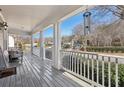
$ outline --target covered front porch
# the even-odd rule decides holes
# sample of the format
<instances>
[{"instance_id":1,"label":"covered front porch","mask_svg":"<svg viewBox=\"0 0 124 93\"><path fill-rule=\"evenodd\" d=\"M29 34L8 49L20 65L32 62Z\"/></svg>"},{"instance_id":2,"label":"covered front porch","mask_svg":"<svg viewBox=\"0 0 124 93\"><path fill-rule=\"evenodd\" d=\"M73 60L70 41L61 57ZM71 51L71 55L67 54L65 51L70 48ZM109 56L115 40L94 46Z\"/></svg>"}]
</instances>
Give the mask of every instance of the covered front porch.
<instances>
[{"instance_id":1,"label":"covered front porch","mask_svg":"<svg viewBox=\"0 0 124 93\"><path fill-rule=\"evenodd\" d=\"M0 79L0 87L73 87L90 86L90 85L76 77L68 73L63 69L62 70L62 65L60 57L61 43L61 36L59 26L62 20L64 20L71 16L72 16L86 8L85 6L79 6L73 5L75 6L1 6L0 8L2 9L1 14L1 23L6 21L8 25L8 29L1 29L1 41L0 45L3 51L3 52L14 46L16 42L16 47L18 47L17 44L22 36L30 38L28 42L30 51L28 49L28 52L24 52L23 61L22 63L18 62L14 62L10 63L6 62L7 68L12 67L16 67L17 71L17 73L18 74L7 77ZM53 49L45 49L44 44L43 30L48 28L52 26L54 30L53 35ZM33 34L37 32L39 32L40 36L39 41L40 39L40 47L34 47L33 41ZM39 9L40 11L45 10L47 11L43 14L39 12L38 14ZM14 14L9 14L11 8ZM12 38L13 42L10 42L9 38ZM46 55L45 52L47 50L49 51ZM19 13L21 18L19 20ZM46 56L49 55L48 59ZM50 54L49 50L52 52ZM41 20L39 22L38 18L39 19ZM32 20L32 22L30 21L28 20ZM36 12L33 14L31 13ZM25 9L25 11L22 10ZM62 10L61 11L61 12L58 11ZM22 39L21 42L23 41Z\"/></svg>"},{"instance_id":2,"label":"covered front porch","mask_svg":"<svg viewBox=\"0 0 124 93\"><path fill-rule=\"evenodd\" d=\"M1 17L1 24L4 25L1 31L0 45L2 48L3 52L9 50L9 38L8 40L9 35L14 37L16 41L20 41L20 36L24 36L28 37L27 42L28 40L28 52L24 52L23 61L22 63L18 62L6 63L8 67L13 67L13 66L17 68L17 74L4 78L0 79L0 86L3 87L83 87L90 86L94 87L98 86L102 87L106 86L109 87L113 87L124 86L123 73L120 72L124 69L124 57L122 56L107 55L96 53L94 50L90 52L86 50L86 46L88 45L86 36L93 42L90 42L91 48L94 46L107 45L107 48L111 47L110 42L103 42L102 38L98 35L97 39L95 33L93 37L91 33L90 35L91 30L90 25L90 21L92 21L89 16L91 16L89 11L93 12L95 11L91 9L96 6L83 6L79 5L63 6L56 5L58 6L5 6L0 6L2 8ZM76 29L77 33L69 32L72 34L69 36L63 36L63 33L61 29L61 24L67 19L76 15L81 18L81 25L79 25L79 30ZM52 28L52 36L48 37L44 34L48 28ZM109 25L119 19L114 16L112 21ZM5 22L8 24L8 29L6 28ZM104 18L101 22L107 22ZM70 23L65 24L73 24L74 20ZM64 33L64 34L68 32L68 28ZM83 30L85 34L80 34ZM105 39L107 38L100 34L100 35ZM19 34L18 38L14 36ZM23 38L21 42L25 43ZM88 15L84 15L85 13L89 13ZM7 20L5 21L4 16ZM96 25L94 22L93 26ZM83 35L85 38L82 39ZM123 47L123 42L121 46ZM87 21L87 24L84 23ZM82 50L82 46L84 47ZM99 25L99 23L96 24ZM12 9L12 14L11 12ZM86 34L85 32L86 29Z\"/></svg>"}]
</instances>

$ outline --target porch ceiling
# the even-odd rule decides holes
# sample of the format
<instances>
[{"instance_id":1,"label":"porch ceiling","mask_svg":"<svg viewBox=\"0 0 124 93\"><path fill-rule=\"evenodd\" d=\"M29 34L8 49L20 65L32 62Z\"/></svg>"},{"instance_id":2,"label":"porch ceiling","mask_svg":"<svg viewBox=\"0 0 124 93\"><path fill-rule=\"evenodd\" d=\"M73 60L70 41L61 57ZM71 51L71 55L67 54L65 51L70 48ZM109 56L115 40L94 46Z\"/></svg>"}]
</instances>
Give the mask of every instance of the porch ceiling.
<instances>
[{"instance_id":1,"label":"porch ceiling","mask_svg":"<svg viewBox=\"0 0 124 93\"><path fill-rule=\"evenodd\" d=\"M21 31L25 31L29 32L33 30L31 29L35 29L38 26L44 26L44 27L50 24L55 22L59 19L70 13L75 10L81 7L80 5L35 5L37 6L33 5L0 5L0 7L2 10L2 14L4 15L5 19L8 23L9 29L16 29L20 31L21 29Z\"/></svg>"}]
</instances>

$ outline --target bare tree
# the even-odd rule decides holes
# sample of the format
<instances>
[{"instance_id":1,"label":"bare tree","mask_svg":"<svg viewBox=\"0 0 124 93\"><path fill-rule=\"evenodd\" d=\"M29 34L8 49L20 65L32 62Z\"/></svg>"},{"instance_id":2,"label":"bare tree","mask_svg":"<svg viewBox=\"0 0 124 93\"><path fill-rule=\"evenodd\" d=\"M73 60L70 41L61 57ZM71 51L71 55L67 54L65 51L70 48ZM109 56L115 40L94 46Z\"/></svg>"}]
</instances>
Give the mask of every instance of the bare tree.
<instances>
[{"instance_id":1,"label":"bare tree","mask_svg":"<svg viewBox=\"0 0 124 93\"><path fill-rule=\"evenodd\" d=\"M101 6L102 5L98 6L97 5L96 9L101 11L98 12L102 12L99 14L105 14L109 12L112 12L116 17L117 15L120 19L124 19L124 5L103 5Z\"/></svg>"},{"instance_id":2,"label":"bare tree","mask_svg":"<svg viewBox=\"0 0 124 93\"><path fill-rule=\"evenodd\" d=\"M78 35L79 36L84 34L84 33L83 29L84 31L83 24L84 23L81 23L77 25L72 29L72 35Z\"/></svg>"},{"instance_id":3,"label":"bare tree","mask_svg":"<svg viewBox=\"0 0 124 93\"><path fill-rule=\"evenodd\" d=\"M92 19L91 20L91 32L87 37L89 41L90 39L90 44L96 46L111 46L114 41L115 40L120 39L118 40L122 47L123 45L124 47L124 29L123 31L124 25L124 6L121 6L117 5L119 6L113 5L115 6L109 5L111 6L98 6L93 9L94 11L98 11L97 12L93 12L92 17L93 18L95 17L93 16L97 16L97 19ZM83 23L76 25L73 29L72 31L73 39L83 41L83 35L84 31L83 26L84 28ZM110 15L110 13L113 14L109 17L113 16L112 17L110 21L107 21L105 22L101 20L106 19L106 15L109 13Z\"/></svg>"}]
</instances>

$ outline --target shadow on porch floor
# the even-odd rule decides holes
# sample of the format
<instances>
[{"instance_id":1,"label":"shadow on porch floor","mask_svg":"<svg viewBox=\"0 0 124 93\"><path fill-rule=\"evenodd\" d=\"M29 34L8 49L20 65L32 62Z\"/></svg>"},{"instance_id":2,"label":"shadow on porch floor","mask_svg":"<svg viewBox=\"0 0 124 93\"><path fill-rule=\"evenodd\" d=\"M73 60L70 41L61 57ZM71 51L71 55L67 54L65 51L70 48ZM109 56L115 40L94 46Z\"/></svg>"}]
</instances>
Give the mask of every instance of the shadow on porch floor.
<instances>
[{"instance_id":1,"label":"shadow on porch floor","mask_svg":"<svg viewBox=\"0 0 124 93\"><path fill-rule=\"evenodd\" d=\"M17 66L17 75L14 75L6 78L0 79L0 87L81 87L81 85L74 81L70 78L64 75L64 71L60 71L55 69L51 66L51 62L47 61L44 61L44 62L39 58L33 55L28 54L27 53L24 57L22 65L21 63L10 63L9 66Z\"/></svg>"}]
</instances>

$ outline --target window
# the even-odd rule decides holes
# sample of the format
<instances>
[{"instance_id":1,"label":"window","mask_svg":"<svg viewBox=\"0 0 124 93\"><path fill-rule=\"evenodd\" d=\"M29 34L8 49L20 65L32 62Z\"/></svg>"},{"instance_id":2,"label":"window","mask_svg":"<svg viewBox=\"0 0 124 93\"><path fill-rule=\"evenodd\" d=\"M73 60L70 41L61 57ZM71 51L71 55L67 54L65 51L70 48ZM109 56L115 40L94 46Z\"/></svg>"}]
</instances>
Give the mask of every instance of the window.
<instances>
[{"instance_id":1,"label":"window","mask_svg":"<svg viewBox=\"0 0 124 93\"><path fill-rule=\"evenodd\" d=\"M15 43L14 41L14 37L10 35L9 36L9 47L12 47L10 48L14 47Z\"/></svg>"}]
</instances>

